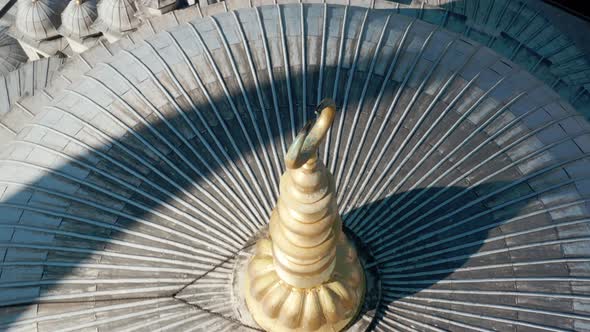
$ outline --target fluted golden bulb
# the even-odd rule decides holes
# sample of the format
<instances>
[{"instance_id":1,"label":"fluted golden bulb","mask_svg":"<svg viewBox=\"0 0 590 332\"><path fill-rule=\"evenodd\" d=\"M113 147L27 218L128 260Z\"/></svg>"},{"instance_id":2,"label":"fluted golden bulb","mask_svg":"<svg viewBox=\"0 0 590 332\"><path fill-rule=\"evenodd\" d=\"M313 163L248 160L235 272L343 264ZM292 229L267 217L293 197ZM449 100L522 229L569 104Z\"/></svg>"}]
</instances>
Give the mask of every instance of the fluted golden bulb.
<instances>
[{"instance_id":1,"label":"fluted golden bulb","mask_svg":"<svg viewBox=\"0 0 590 332\"><path fill-rule=\"evenodd\" d=\"M354 247L344 235L336 202L334 182L330 173L317 157L317 150L335 116L335 104L325 100L320 106L321 113L313 126L309 123L296 138L289 150L285 159L287 169L280 179L280 194L276 207L271 213L269 231L270 238L258 240L253 258L249 262L243 289L249 311L258 324L267 331L296 331L300 332L315 331L340 331L348 325L358 313L365 292L364 275Z\"/></svg>"}]
</instances>

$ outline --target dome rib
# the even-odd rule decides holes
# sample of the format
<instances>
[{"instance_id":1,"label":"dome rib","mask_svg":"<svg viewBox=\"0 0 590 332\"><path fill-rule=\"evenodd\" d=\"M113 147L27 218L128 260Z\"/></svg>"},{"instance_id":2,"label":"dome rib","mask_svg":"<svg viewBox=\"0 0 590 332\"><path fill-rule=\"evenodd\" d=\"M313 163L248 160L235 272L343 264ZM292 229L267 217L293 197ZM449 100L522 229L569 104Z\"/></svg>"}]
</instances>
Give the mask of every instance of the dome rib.
<instances>
[{"instance_id":1,"label":"dome rib","mask_svg":"<svg viewBox=\"0 0 590 332\"><path fill-rule=\"evenodd\" d=\"M248 213L249 220L251 225L250 230L254 230L261 225L255 221L262 219L265 209L269 208L268 202L263 202L264 207L260 204L256 204L255 215ZM165 70L173 77L172 72L161 56L148 41L146 43L150 49L157 58ZM238 173L238 179L229 174L227 175L233 185L237 185L239 180L239 184L244 186L248 183L244 176ZM195 126L192 125L188 117L182 116L191 129L200 140L205 141L205 136L201 135ZM245 190L250 196L259 195L264 197L262 188L258 185L256 188L256 194L252 190L251 188L245 188ZM237 202L241 201L229 187L226 187L224 181L219 179L220 183L224 184L223 190L226 190ZM134 58L148 74L150 77L155 77L149 68L148 68L129 52L128 54ZM174 79L173 80L175 84L189 100L187 93L178 80ZM174 106L177 112L181 113L181 105L175 103L168 94L168 99L175 104ZM203 84L194 71L195 76L194 76L202 90L206 91ZM220 149L222 145L219 139L214 139L215 146ZM204 126L207 122L203 116L199 116L200 123ZM238 168L235 164L230 165L232 171L236 172ZM247 212L249 210L245 205L240 204L242 210ZM162 91L166 91L162 84L158 84L158 86ZM222 123L223 119L219 116L217 116L218 123ZM207 146L207 149L210 153L214 151L212 147ZM225 158L229 159L229 154L221 152ZM226 203L232 205L236 203L226 199ZM208 128L207 131L211 136L214 133ZM194 109L199 109L195 104L191 102ZM215 161L222 167L219 158ZM202 157L198 157L201 162L205 159ZM243 196L244 190L238 190ZM190 65L191 71L195 70ZM225 169L226 174L229 173L227 169ZM155 106L151 108L155 110ZM227 134L227 130L223 132ZM244 218L244 214L240 216ZM253 176L250 171L250 176ZM266 185L269 185L266 180ZM190 62L185 63L190 64Z\"/></svg>"}]
</instances>

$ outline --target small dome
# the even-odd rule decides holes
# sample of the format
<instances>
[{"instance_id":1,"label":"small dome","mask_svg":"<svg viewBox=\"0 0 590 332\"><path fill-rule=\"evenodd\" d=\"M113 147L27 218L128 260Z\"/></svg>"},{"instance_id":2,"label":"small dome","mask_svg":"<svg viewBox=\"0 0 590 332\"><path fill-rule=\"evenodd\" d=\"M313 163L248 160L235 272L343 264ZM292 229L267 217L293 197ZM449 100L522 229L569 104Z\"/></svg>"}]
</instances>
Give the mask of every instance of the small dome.
<instances>
[{"instance_id":1,"label":"small dome","mask_svg":"<svg viewBox=\"0 0 590 332\"><path fill-rule=\"evenodd\" d=\"M16 28L18 32L26 37L39 41L52 38L58 36L57 28L60 26L60 13L65 6L65 2L58 0L20 0L18 4L16 19Z\"/></svg>"},{"instance_id":2,"label":"small dome","mask_svg":"<svg viewBox=\"0 0 590 332\"><path fill-rule=\"evenodd\" d=\"M16 40L7 34L8 27L0 26L0 75L5 75L14 70L18 68L21 64L27 61L27 57L23 50Z\"/></svg>"},{"instance_id":3,"label":"small dome","mask_svg":"<svg viewBox=\"0 0 590 332\"><path fill-rule=\"evenodd\" d=\"M98 5L98 12L97 29L103 32L121 33L135 29L140 25L139 19L136 16L138 10L133 0L102 0Z\"/></svg>"},{"instance_id":4,"label":"small dome","mask_svg":"<svg viewBox=\"0 0 590 332\"><path fill-rule=\"evenodd\" d=\"M80 39L97 34L98 32L92 25L98 16L97 11L96 0L72 0L68 5L61 15L62 24L59 30L62 35Z\"/></svg>"}]
</instances>

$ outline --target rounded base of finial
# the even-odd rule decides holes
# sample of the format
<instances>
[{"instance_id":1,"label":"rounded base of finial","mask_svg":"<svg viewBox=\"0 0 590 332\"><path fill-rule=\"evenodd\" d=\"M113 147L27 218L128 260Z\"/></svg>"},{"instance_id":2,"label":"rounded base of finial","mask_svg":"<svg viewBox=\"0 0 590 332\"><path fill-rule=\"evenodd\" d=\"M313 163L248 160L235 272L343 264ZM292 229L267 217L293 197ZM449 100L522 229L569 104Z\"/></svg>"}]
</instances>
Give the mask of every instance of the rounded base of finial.
<instances>
[{"instance_id":1,"label":"rounded base of finial","mask_svg":"<svg viewBox=\"0 0 590 332\"><path fill-rule=\"evenodd\" d=\"M365 275L353 245L343 236L337 246L336 263L334 271L330 279L321 285L309 288L297 288L287 284L278 277L273 259L272 242L268 239L262 239L258 241L254 255L248 263L241 288L242 293L251 316L263 330L275 332L312 332L336 332L344 330L357 316L362 305L365 293Z\"/></svg>"}]
</instances>

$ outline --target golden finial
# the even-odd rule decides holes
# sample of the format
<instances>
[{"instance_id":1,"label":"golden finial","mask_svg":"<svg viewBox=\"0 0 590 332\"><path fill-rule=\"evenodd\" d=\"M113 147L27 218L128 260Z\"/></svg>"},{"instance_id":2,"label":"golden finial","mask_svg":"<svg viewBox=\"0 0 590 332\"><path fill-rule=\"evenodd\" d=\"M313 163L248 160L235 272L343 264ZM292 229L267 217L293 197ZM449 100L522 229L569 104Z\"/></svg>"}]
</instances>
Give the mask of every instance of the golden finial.
<instances>
[{"instance_id":1,"label":"golden finial","mask_svg":"<svg viewBox=\"0 0 590 332\"><path fill-rule=\"evenodd\" d=\"M358 313L365 291L364 274L356 254L356 250L343 233L341 219L338 212L333 177L317 157L317 151L336 115L336 106L331 100L325 100L317 107L320 112L315 123L308 123L297 136L289 149L285 158L287 169L280 179L280 194L276 207L271 213L269 231L271 239L258 240L255 255L249 263L245 284L243 289L248 308L256 322L265 330L274 332L293 331L339 331L346 327Z\"/></svg>"}]
</instances>

